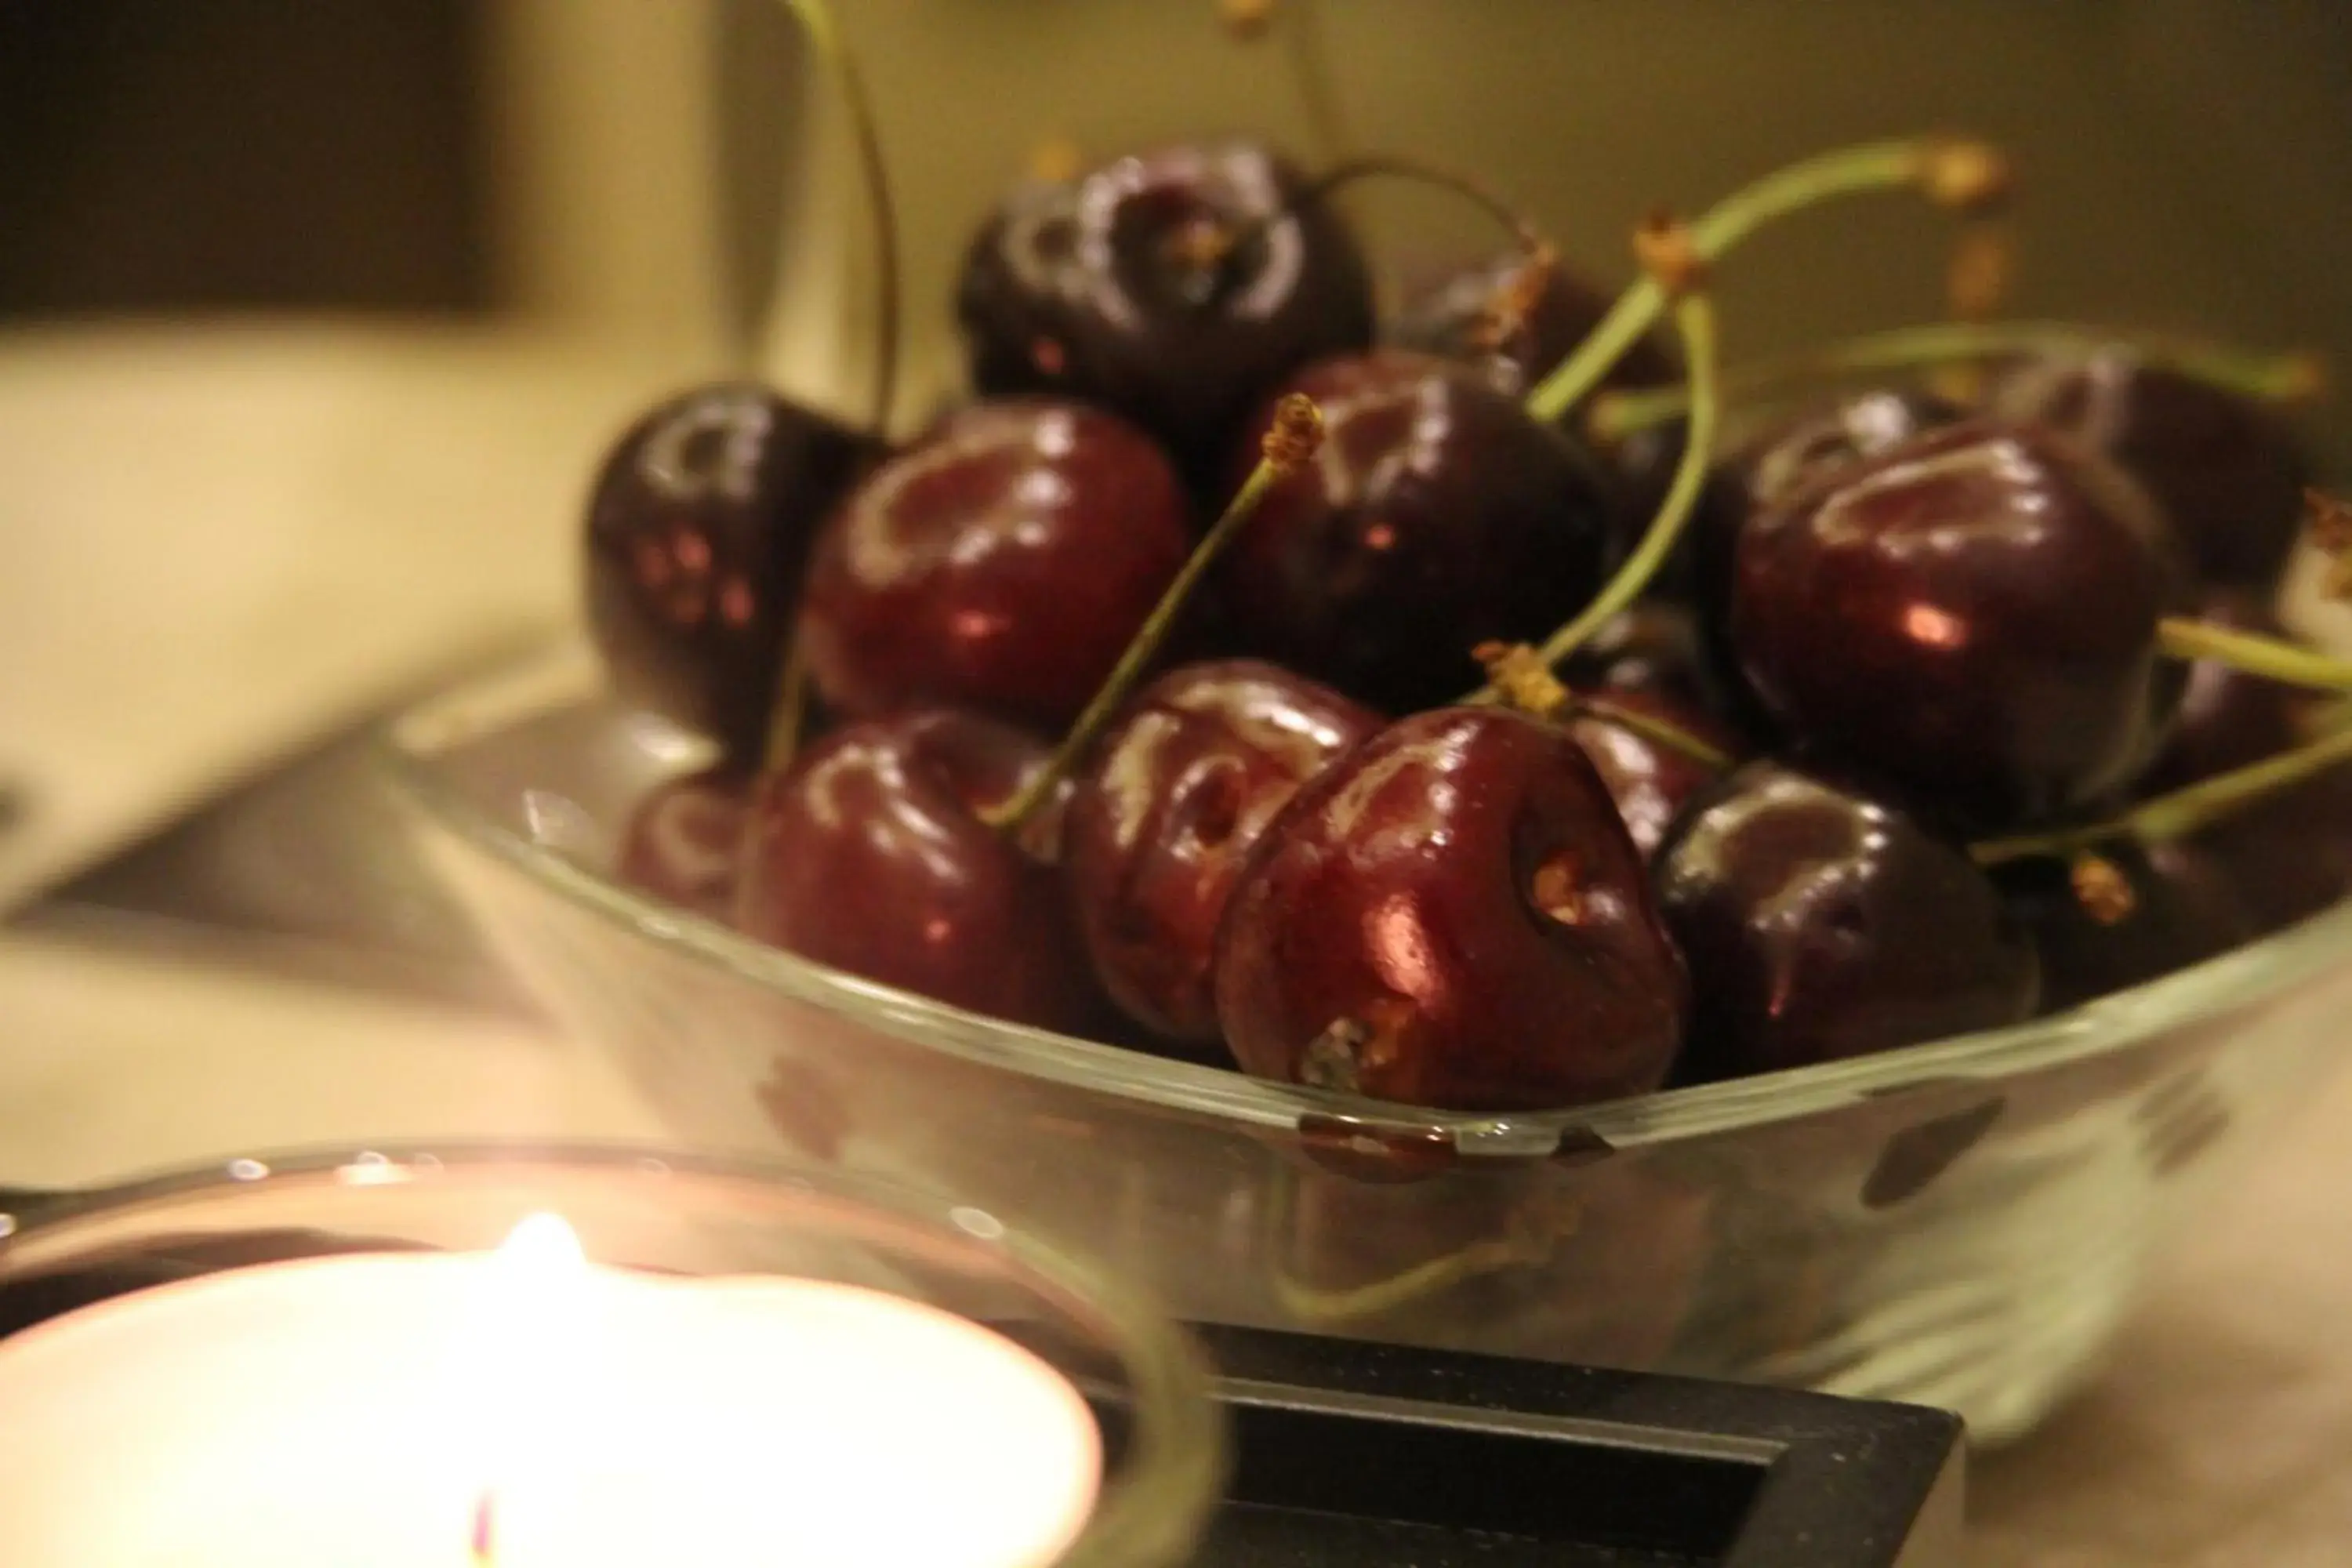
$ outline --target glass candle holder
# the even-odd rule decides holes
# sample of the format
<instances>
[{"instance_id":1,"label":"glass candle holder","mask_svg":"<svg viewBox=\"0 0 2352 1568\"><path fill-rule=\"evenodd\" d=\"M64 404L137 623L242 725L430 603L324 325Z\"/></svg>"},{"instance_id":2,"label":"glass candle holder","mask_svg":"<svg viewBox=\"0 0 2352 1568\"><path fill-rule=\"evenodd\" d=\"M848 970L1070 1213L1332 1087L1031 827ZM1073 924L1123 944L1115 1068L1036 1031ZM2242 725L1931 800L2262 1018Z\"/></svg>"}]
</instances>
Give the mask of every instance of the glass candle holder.
<instances>
[{"instance_id":1,"label":"glass candle holder","mask_svg":"<svg viewBox=\"0 0 2352 1568\"><path fill-rule=\"evenodd\" d=\"M628 1149L464 1147L256 1158L18 1206L0 1229L0 1559L28 1568L169 1558L190 1565L439 1562L499 1568L649 1562L1040 1565L1167 1565L1185 1561L1221 1489L1223 1443L1202 1372L1181 1331L1095 1269L1017 1234L985 1210L835 1175Z\"/></svg>"}]
</instances>

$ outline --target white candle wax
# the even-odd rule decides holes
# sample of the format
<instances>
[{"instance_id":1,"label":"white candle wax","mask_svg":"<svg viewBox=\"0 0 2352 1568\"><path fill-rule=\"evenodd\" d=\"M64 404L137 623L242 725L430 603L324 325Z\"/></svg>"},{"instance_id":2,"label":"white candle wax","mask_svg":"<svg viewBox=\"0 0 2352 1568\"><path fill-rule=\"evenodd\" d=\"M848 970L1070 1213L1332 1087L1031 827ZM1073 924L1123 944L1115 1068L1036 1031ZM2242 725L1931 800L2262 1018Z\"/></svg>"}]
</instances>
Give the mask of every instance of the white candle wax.
<instances>
[{"instance_id":1,"label":"white candle wax","mask_svg":"<svg viewBox=\"0 0 2352 1568\"><path fill-rule=\"evenodd\" d=\"M1084 1524L1099 1484L1099 1439L1084 1402L1067 1381L1013 1342L935 1309L856 1287L779 1278L675 1282L588 1267L519 1289L512 1268L483 1256L404 1255L332 1258L233 1271L126 1297L72 1313L0 1343L0 1563L24 1568L468 1568L478 1505L489 1495L496 1568L828 1568L832 1565L1009 1568L1050 1562Z\"/></svg>"}]
</instances>

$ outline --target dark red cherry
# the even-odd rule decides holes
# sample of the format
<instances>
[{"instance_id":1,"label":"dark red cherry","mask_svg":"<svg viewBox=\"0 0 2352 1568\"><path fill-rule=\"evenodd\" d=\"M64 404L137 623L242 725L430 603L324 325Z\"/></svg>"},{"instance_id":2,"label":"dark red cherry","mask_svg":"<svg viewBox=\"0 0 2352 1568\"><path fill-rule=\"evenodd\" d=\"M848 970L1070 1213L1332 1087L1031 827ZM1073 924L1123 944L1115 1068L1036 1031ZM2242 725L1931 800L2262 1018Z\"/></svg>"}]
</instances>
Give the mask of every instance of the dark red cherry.
<instances>
[{"instance_id":1,"label":"dark red cherry","mask_svg":"<svg viewBox=\"0 0 2352 1568\"><path fill-rule=\"evenodd\" d=\"M616 879L655 898L722 922L732 918L739 885L740 848L748 811L750 780L737 769L722 766L662 782L640 802L625 826L616 866Z\"/></svg>"},{"instance_id":2,"label":"dark red cherry","mask_svg":"<svg viewBox=\"0 0 2352 1568\"><path fill-rule=\"evenodd\" d=\"M1241 644L1392 713L1445 701L1480 685L1483 674L1470 652L1480 642L1538 640L1588 601L1600 583L1612 513L1596 469L1570 439L1538 424L1471 369L1426 356L1384 352L1324 362L1285 388L1312 397L1322 410L1327 435L1317 458L1276 485L1232 546L1219 575L1224 605ZM1244 452L1253 464L1266 419L1262 416Z\"/></svg>"},{"instance_id":3,"label":"dark red cherry","mask_svg":"<svg viewBox=\"0 0 2352 1568\"><path fill-rule=\"evenodd\" d=\"M2297 923L2352 895L2352 763L2346 763L2264 797L2196 836L2193 846L2211 855L2226 869L2258 933Z\"/></svg>"},{"instance_id":4,"label":"dark red cherry","mask_svg":"<svg viewBox=\"0 0 2352 1568\"><path fill-rule=\"evenodd\" d=\"M1689 800L1717 782L1717 771L1679 751L1625 726L1589 714L1570 718L1567 727L1596 767L1644 861L1652 859ZM1703 709L1659 692L1634 689L1602 692L1612 704L1664 722L1734 758L1745 749L1738 736Z\"/></svg>"},{"instance_id":5,"label":"dark red cherry","mask_svg":"<svg viewBox=\"0 0 2352 1568\"><path fill-rule=\"evenodd\" d=\"M1331 759L1380 728L1380 717L1327 688L1274 666L1248 660L1189 665L1165 674L1142 691L1098 743L1071 800L1065 819L1064 858L1095 970L1114 1001L1153 1033L1179 1041L1214 1042L1219 1035L1211 978L1215 932L1242 860L1277 810Z\"/></svg>"},{"instance_id":6,"label":"dark red cherry","mask_svg":"<svg viewBox=\"0 0 2352 1568\"><path fill-rule=\"evenodd\" d=\"M2229 951L2255 935L2253 921L2242 903L2233 879L2217 858L2190 844L2174 843L2141 847L2120 842L2099 851L2130 887L2126 908L2093 910L2076 891L2068 862L2058 859L2025 859L2000 868L1995 876L2014 916L2031 935L2042 963L2042 1011L2056 1013L2154 979Z\"/></svg>"},{"instance_id":7,"label":"dark red cherry","mask_svg":"<svg viewBox=\"0 0 2352 1568\"><path fill-rule=\"evenodd\" d=\"M1728 634L1748 682L1776 720L1808 751L1884 784L1941 817L1984 830L2032 822L2088 806L2128 783L2151 759L2178 698L2179 670L2158 657L2158 619L2182 606L2185 585L2160 515L2114 469L2063 439L2034 428L1977 419L1916 435L1861 461L1846 463L1752 515L1738 535Z\"/></svg>"},{"instance_id":8,"label":"dark red cherry","mask_svg":"<svg viewBox=\"0 0 2352 1568\"><path fill-rule=\"evenodd\" d=\"M1685 1000L1681 965L1653 909L1638 853L1591 761L1561 728L1500 708L1448 708L1413 715L1381 731L1309 781L1264 833L1234 888L1218 942L1215 1000L1229 1045L1245 1069L1261 1076L1413 1104L1473 1110L1551 1109L1643 1092L1662 1082L1680 1039Z\"/></svg>"},{"instance_id":9,"label":"dark red cherry","mask_svg":"<svg viewBox=\"0 0 2352 1568\"><path fill-rule=\"evenodd\" d=\"M2241 395L2116 348L2084 356L2029 362L2000 378L1989 399L1989 408L2004 418L2043 423L2101 453L2138 481L2168 516L2200 575L2209 581L2268 588L2277 582L2300 531L2308 467L2293 431L2274 413Z\"/></svg>"},{"instance_id":10,"label":"dark red cherry","mask_svg":"<svg viewBox=\"0 0 2352 1568\"><path fill-rule=\"evenodd\" d=\"M1359 245L1329 202L1296 203L1306 182L1289 163L1253 142L1227 141L1170 147L1110 162L1072 184L1024 186L981 229L964 260L957 303L974 387L982 394L1053 393L1099 402L1154 433L1194 472L1212 478L1239 425L1275 384L1311 360L1363 347L1372 339L1373 311L1368 268Z\"/></svg>"},{"instance_id":11,"label":"dark red cherry","mask_svg":"<svg viewBox=\"0 0 2352 1568\"><path fill-rule=\"evenodd\" d=\"M733 759L756 759L773 703L784 641L816 529L857 473L881 451L881 444L754 384L724 384L696 389L660 405L634 424L612 447L593 485L586 522L585 584L587 624L620 689L632 699L717 739Z\"/></svg>"},{"instance_id":12,"label":"dark red cherry","mask_svg":"<svg viewBox=\"0 0 2352 1568\"><path fill-rule=\"evenodd\" d=\"M935 705L966 706L1048 731L1065 727L1094 694L1191 551L1190 522L1182 489L1162 454L1139 430L1106 413L1077 404L1023 400L972 405L951 415L861 482L825 525L814 551L801 623L801 646L817 692L830 708L855 718Z\"/></svg>"},{"instance_id":13,"label":"dark red cherry","mask_svg":"<svg viewBox=\"0 0 2352 1568\"><path fill-rule=\"evenodd\" d=\"M1930 430L1952 424L1966 416L1960 406L1916 388L1868 388L1768 421L1741 437L1717 461L1703 503L1685 536L1684 553L1689 558L1691 595L1706 624L1720 626L1728 617L1733 564L1738 532L1749 516ZM1678 426L1669 432L1671 447L1655 432L1641 432L1617 448L1614 458L1632 482L1663 495L1680 440Z\"/></svg>"},{"instance_id":14,"label":"dark red cherry","mask_svg":"<svg viewBox=\"0 0 2352 1568\"><path fill-rule=\"evenodd\" d=\"M1475 365L1506 395L1523 398L1599 325L1616 298L1586 278L1556 264L1529 308L1498 337L1494 306L1528 265L1525 254L1513 250L1442 274L1407 300L1387 335L1397 346ZM1633 389L1664 385L1681 379L1676 355L1654 333L1638 339L1601 382L1604 386Z\"/></svg>"},{"instance_id":15,"label":"dark red cherry","mask_svg":"<svg viewBox=\"0 0 2352 1568\"><path fill-rule=\"evenodd\" d=\"M1098 1006L1057 869L979 819L978 811L1008 799L1047 755L1047 748L1026 734L972 713L933 710L849 724L806 748L785 771L762 777L754 793L745 840L738 924L746 933L823 963L1001 1019L1073 1033L1089 1026ZM1051 811L1021 837L1048 844L1057 829Z\"/></svg>"},{"instance_id":16,"label":"dark red cherry","mask_svg":"<svg viewBox=\"0 0 2352 1568\"><path fill-rule=\"evenodd\" d=\"M1702 1082L1820 1063L2021 1021L2032 1014L2038 991L2036 957L1991 884L1961 850L1933 837L1905 812L1768 762L1748 764L1697 804L1658 856L1654 869L1659 908L1689 966L1695 1005L1679 1081Z\"/></svg>"}]
</instances>

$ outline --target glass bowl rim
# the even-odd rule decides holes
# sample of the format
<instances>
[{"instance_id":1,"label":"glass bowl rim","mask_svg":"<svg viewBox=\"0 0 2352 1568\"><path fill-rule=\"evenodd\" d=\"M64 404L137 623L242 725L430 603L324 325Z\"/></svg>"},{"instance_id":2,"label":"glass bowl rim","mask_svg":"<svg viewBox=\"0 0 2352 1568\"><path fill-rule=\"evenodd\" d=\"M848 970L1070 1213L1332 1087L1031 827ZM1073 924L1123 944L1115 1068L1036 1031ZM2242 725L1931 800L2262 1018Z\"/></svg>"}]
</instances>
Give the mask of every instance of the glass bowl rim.
<instances>
[{"instance_id":1,"label":"glass bowl rim","mask_svg":"<svg viewBox=\"0 0 2352 1568\"><path fill-rule=\"evenodd\" d=\"M438 750L490 738L518 720L605 696L599 665L583 641L571 637L454 682L383 721L373 733L373 762L396 793L424 818L572 908L704 967L962 1060L1176 1112L1285 1132L1320 1127L1443 1144L1465 1158L1508 1159L1655 1145L1759 1127L1918 1089L2001 1079L2121 1052L2168 1031L2279 995L2352 955L2352 896L2302 921L2189 967L2060 1014L1841 1061L1555 1110L1500 1113L1442 1110L1347 1096L1005 1022L815 963L627 889L499 822L436 768Z\"/></svg>"},{"instance_id":2,"label":"glass bowl rim","mask_svg":"<svg viewBox=\"0 0 2352 1568\"><path fill-rule=\"evenodd\" d=\"M353 1167L401 1168L434 1173L567 1168L659 1178L685 1175L747 1182L860 1212L1004 1258L1042 1300L1072 1299L1100 1317L1134 1385L1137 1420L1129 1448L1135 1472L1114 1486L1109 1476L1078 1537L1054 1561L1054 1568L1108 1568L1177 1561L1222 1494L1227 1461L1222 1414L1213 1401L1206 1365L1199 1350L1168 1313L1105 1268L1020 1225L999 1220L994 1235L961 1223L951 1196L866 1174L758 1156L708 1153L633 1142L451 1139L311 1147L176 1165L89 1187L8 1194L13 1208L0 1214L0 1265L26 1243L87 1223L215 1192L251 1191L279 1184L329 1180Z\"/></svg>"}]
</instances>

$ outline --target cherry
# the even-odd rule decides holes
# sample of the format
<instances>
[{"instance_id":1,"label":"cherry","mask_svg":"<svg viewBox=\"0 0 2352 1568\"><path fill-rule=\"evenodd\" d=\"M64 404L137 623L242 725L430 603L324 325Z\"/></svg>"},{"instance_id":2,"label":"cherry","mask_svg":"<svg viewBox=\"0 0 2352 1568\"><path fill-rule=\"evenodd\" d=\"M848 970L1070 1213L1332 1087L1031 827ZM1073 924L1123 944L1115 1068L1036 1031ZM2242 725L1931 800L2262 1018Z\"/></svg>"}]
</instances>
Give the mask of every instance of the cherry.
<instances>
[{"instance_id":1,"label":"cherry","mask_svg":"<svg viewBox=\"0 0 2352 1568\"><path fill-rule=\"evenodd\" d=\"M1734 558L1739 531L1748 517L1847 468L1885 453L1923 433L1961 420L1966 410L1930 393L1906 387L1867 388L1767 421L1743 437L1718 460L1706 500L1689 530L1691 591L1705 620L1719 626L1728 614ZM1673 431L1639 430L1615 448L1616 461L1633 485L1663 490L1680 438Z\"/></svg>"},{"instance_id":2,"label":"cherry","mask_svg":"<svg viewBox=\"0 0 2352 1568\"><path fill-rule=\"evenodd\" d=\"M1239 425L1274 384L1313 359L1367 346L1373 331L1370 274L1358 243L1329 203L1297 201L1306 181L1290 163L1254 142L1226 141L1173 146L1116 160L1067 184L1034 184L1015 193L984 225L966 255L957 302L974 387L984 395L1048 392L1096 401L1153 432L1196 474L1211 478Z\"/></svg>"},{"instance_id":3,"label":"cherry","mask_svg":"<svg viewBox=\"0 0 2352 1568\"><path fill-rule=\"evenodd\" d=\"M2120 346L2084 355L2029 361L2002 377L1988 398L1990 410L2007 418L2043 423L2100 452L2137 480L2167 513L2201 576L2212 582L2267 588L2278 580L2299 533L2308 468L2293 433L2277 416L2252 399L2173 368L2147 362Z\"/></svg>"},{"instance_id":4,"label":"cherry","mask_svg":"<svg viewBox=\"0 0 2352 1568\"><path fill-rule=\"evenodd\" d=\"M1529 305L1513 320L1497 321L1495 309L1528 264L1524 251L1508 251L1439 276L1405 303L1387 336L1396 346L1475 364L1507 395L1523 397L1600 324L1615 300L1589 280L1553 264ZM1654 334L1645 334L1617 362L1601 383L1603 387L1643 388L1664 385L1681 379L1674 353Z\"/></svg>"},{"instance_id":5,"label":"cherry","mask_svg":"<svg viewBox=\"0 0 2352 1568\"><path fill-rule=\"evenodd\" d=\"M586 520L586 616L593 636L625 694L718 740L732 759L757 759L774 700L784 639L803 579L809 545L822 520L881 444L756 385L730 384L698 388L664 402L634 423L610 450L594 482Z\"/></svg>"},{"instance_id":6,"label":"cherry","mask_svg":"<svg viewBox=\"0 0 2352 1568\"><path fill-rule=\"evenodd\" d=\"M1652 860L1687 802L1717 781L1717 772L1685 752L1604 717L1580 713L1567 720L1567 727L1598 771L1644 861ZM1603 693L1612 706L1662 721L1727 754L1736 755L1743 749L1738 737L1705 710L1658 691L1633 689Z\"/></svg>"},{"instance_id":7,"label":"cherry","mask_svg":"<svg viewBox=\"0 0 2352 1568\"><path fill-rule=\"evenodd\" d=\"M1696 805L1654 861L1658 906L1690 967L1695 1008L1679 1081L1700 1082L1814 1064L2021 1021L2032 1014L2037 994L2036 957L1990 881L1962 852L1932 837L1905 812L1771 762L1746 765Z\"/></svg>"},{"instance_id":8,"label":"cherry","mask_svg":"<svg viewBox=\"0 0 2352 1568\"><path fill-rule=\"evenodd\" d=\"M618 880L664 901L723 922L731 918L739 888L739 852L748 812L750 782L740 771L723 765L662 782L639 803L625 828L615 872Z\"/></svg>"},{"instance_id":9,"label":"cherry","mask_svg":"<svg viewBox=\"0 0 2352 1568\"><path fill-rule=\"evenodd\" d=\"M1379 716L1322 686L1273 666L1248 660L1189 665L1168 672L1137 696L1100 742L1066 811L1063 851L1080 921L1098 976L1113 999L1135 1020L1171 1040L1213 1042L1219 1037L1211 975L1216 929L1244 858L1278 809L1331 759L1380 728Z\"/></svg>"},{"instance_id":10,"label":"cherry","mask_svg":"<svg viewBox=\"0 0 2352 1568\"><path fill-rule=\"evenodd\" d=\"M2042 820L2088 805L2128 782L2151 758L2178 696L2179 668L2158 658L2158 622L2183 599L2183 580L2159 514L2114 469L2045 430L1972 419L1911 437L1869 458L1840 466L1754 514L1738 532L1728 628L1743 672L1766 708L1803 744L1951 820L1987 829Z\"/></svg>"},{"instance_id":11,"label":"cherry","mask_svg":"<svg viewBox=\"0 0 2352 1568\"><path fill-rule=\"evenodd\" d=\"M930 710L851 723L812 744L784 770L763 776L754 792L744 843L738 924L746 933L823 963L1004 1020L1066 1032L1084 1030L1099 1012L1057 871L1025 846L1051 841L1057 825L1050 809L1019 842L982 822L977 813L1007 799L1047 757L1042 742L990 719L958 710Z\"/></svg>"},{"instance_id":12,"label":"cherry","mask_svg":"<svg viewBox=\"0 0 2352 1568\"><path fill-rule=\"evenodd\" d=\"M2352 766L2339 766L2281 790L2204 830L2191 843L2213 856L2227 871L2257 933L2291 926L2330 907L2352 892Z\"/></svg>"},{"instance_id":13,"label":"cherry","mask_svg":"<svg viewBox=\"0 0 2352 1568\"><path fill-rule=\"evenodd\" d=\"M1591 595L1600 583L1612 511L1602 478L1578 447L1532 418L1469 368L1423 355L1390 351L1327 361L1295 378L1286 390L1309 395L1323 410L1328 434L1319 457L1275 486L1220 567L1223 605L1243 645L1390 712L1443 702L1477 685L1479 671L1469 652L1477 643L1536 638Z\"/></svg>"},{"instance_id":14,"label":"cherry","mask_svg":"<svg viewBox=\"0 0 2352 1568\"><path fill-rule=\"evenodd\" d=\"M1505 708L1447 708L1408 717L1378 732L1305 784L1259 838L1234 888L1218 940L1215 986L1218 1014L1236 1058L1253 1074L1391 1100L1477 1111L1559 1107L1648 1091L1663 1080L1679 1040L1685 1003L1681 965L1652 908L1638 853L1590 760L1562 729Z\"/></svg>"},{"instance_id":15,"label":"cherry","mask_svg":"<svg viewBox=\"0 0 2352 1568\"><path fill-rule=\"evenodd\" d=\"M2217 858L2189 844L2173 843L2143 847L2125 844L2101 847L2100 854L2130 890L2118 908L2095 910L2077 890L2067 861L2042 857L2015 862L1995 873L2013 915L2031 934L2042 965L2042 1011L2054 1014L2173 972L2234 948L2253 936L2253 923L2229 873Z\"/></svg>"},{"instance_id":16,"label":"cherry","mask_svg":"<svg viewBox=\"0 0 2352 1568\"><path fill-rule=\"evenodd\" d=\"M1066 724L1093 694L1188 554L1192 537L1184 494L1169 463L1147 437L1118 418L1080 404L1024 400L973 405L952 414L858 485L823 529L813 553L801 622L801 646L818 695L835 710L856 718L933 705L964 706L1048 730Z\"/></svg>"}]
</instances>

